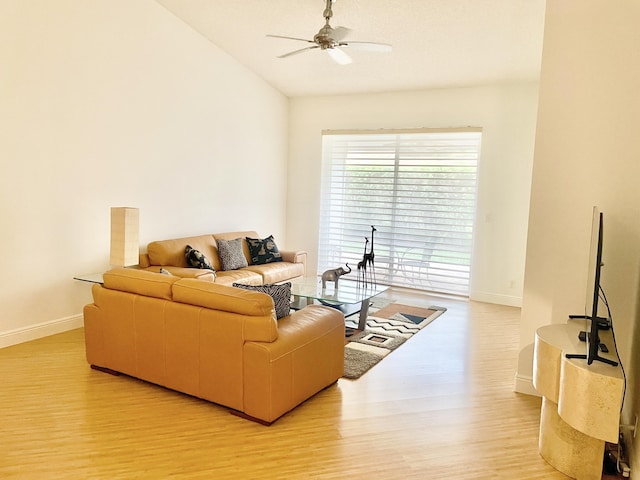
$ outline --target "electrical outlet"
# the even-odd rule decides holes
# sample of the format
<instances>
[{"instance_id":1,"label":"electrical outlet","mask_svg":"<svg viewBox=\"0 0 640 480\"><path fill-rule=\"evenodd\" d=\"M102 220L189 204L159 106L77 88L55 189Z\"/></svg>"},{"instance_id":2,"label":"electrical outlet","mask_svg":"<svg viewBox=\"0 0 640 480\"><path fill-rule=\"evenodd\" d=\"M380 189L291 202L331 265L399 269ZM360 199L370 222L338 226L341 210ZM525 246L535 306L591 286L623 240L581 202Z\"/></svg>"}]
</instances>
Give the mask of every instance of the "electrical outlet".
<instances>
[{"instance_id":1,"label":"electrical outlet","mask_svg":"<svg viewBox=\"0 0 640 480\"><path fill-rule=\"evenodd\" d=\"M639 415L635 413L633 423L629 424L620 424L620 439L622 439L624 434L624 440L635 440L637 432L639 419Z\"/></svg>"}]
</instances>

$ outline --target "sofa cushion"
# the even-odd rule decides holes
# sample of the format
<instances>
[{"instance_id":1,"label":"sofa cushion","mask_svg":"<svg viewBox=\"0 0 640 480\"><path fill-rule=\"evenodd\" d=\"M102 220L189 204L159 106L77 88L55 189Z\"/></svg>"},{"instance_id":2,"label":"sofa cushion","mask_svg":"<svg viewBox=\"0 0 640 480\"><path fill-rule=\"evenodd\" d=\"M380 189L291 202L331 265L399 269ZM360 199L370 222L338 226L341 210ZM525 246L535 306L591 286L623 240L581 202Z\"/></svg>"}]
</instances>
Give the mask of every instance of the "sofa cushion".
<instances>
[{"instance_id":1,"label":"sofa cushion","mask_svg":"<svg viewBox=\"0 0 640 480\"><path fill-rule=\"evenodd\" d=\"M121 291L150 297L154 297L168 300L172 300L172 286L180 277L166 275L142 270L123 268L116 268L104 273L103 277L104 287L108 289Z\"/></svg>"},{"instance_id":2,"label":"sofa cushion","mask_svg":"<svg viewBox=\"0 0 640 480\"><path fill-rule=\"evenodd\" d=\"M249 266L243 252L243 238L238 238L231 240L217 239L219 257L221 262L222 270L228 271L243 268Z\"/></svg>"},{"instance_id":3,"label":"sofa cushion","mask_svg":"<svg viewBox=\"0 0 640 480\"><path fill-rule=\"evenodd\" d=\"M271 296L274 303L277 319L279 319L289 315L290 311L291 297L291 282L280 284L258 285L257 286L234 283L233 287L265 293Z\"/></svg>"},{"instance_id":4,"label":"sofa cushion","mask_svg":"<svg viewBox=\"0 0 640 480\"><path fill-rule=\"evenodd\" d=\"M217 251L214 238L210 234L167 240L155 241L148 244L147 251L147 257L151 266L166 266L189 267L185 257L185 247L189 245L198 250L208 258L215 270L219 270L219 263Z\"/></svg>"},{"instance_id":5,"label":"sofa cushion","mask_svg":"<svg viewBox=\"0 0 640 480\"><path fill-rule=\"evenodd\" d=\"M263 239L246 237L246 239L251 258L251 263L255 265L276 262L280 262L283 260L281 255L272 235L271 235Z\"/></svg>"},{"instance_id":6,"label":"sofa cushion","mask_svg":"<svg viewBox=\"0 0 640 480\"><path fill-rule=\"evenodd\" d=\"M212 270L189 267L161 266L151 266L142 269L148 271L158 273L162 270L171 274L172 275L183 278L195 278L206 281L213 282L216 280L216 272Z\"/></svg>"},{"instance_id":7,"label":"sofa cushion","mask_svg":"<svg viewBox=\"0 0 640 480\"><path fill-rule=\"evenodd\" d=\"M203 282L196 279L179 279L173 286L173 300L178 302L185 303L212 309L252 316L270 316L273 306L271 299L265 295L246 295L247 292L241 292L229 286L219 285L209 282Z\"/></svg>"},{"instance_id":8,"label":"sofa cushion","mask_svg":"<svg viewBox=\"0 0 640 480\"><path fill-rule=\"evenodd\" d=\"M247 268L243 268L243 269L227 271L220 271L216 273L215 283L221 285L232 286L233 283L240 283L252 285L262 285L264 283L263 277L260 273L252 271ZM283 279L288 281L288 278Z\"/></svg>"},{"instance_id":9,"label":"sofa cushion","mask_svg":"<svg viewBox=\"0 0 640 480\"><path fill-rule=\"evenodd\" d=\"M261 284L279 283L288 280L303 276L305 272L304 268L304 264L298 263L291 263L283 261L284 262L276 262L260 265L251 265L241 271L249 271L260 275L262 279ZM250 282L239 281L239 283L248 283Z\"/></svg>"},{"instance_id":10,"label":"sofa cushion","mask_svg":"<svg viewBox=\"0 0 640 480\"><path fill-rule=\"evenodd\" d=\"M193 267L203 269L215 270L211 263L203 253L187 244L185 248L185 257L188 264Z\"/></svg>"},{"instance_id":11,"label":"sofa cushion","mask_svg":"<svg viewBox=\"0 0 640 480\"><path fill-rule=\"evenodd\" d=\"M235 318L243 322L242 335L244 341L273 342L278 338L277 322L272 297L259 292L248 291L193 279L181 279L173 284L173 301L195 306L235 314ZM234 318L227 315L225 318Z\"/></svg>"}]
</instances>

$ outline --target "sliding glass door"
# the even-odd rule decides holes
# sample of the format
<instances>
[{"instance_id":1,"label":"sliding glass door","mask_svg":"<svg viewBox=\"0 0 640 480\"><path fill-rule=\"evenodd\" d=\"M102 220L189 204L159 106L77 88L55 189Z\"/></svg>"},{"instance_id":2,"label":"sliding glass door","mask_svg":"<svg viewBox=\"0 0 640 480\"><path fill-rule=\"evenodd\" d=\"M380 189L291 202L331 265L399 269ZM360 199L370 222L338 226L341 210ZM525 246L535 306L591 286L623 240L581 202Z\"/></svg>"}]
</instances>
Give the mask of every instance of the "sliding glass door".
<instances>
[{"instance_id":1,"label":"sliding glass door","mask_svg":"<svg viewBox=\"0 0 640 480\"><path fill-rule=\"evenodd\" d=\"M416 130L361 132L323 131L323 165L318 268L319 272L348 263L355 271L349 276L356 279L358 263L373 250L373 261L365 264L369 276L379 283L468 296L475 215L477 172L481 140L481 129L452 129L440 130L422 129Z\"/></svg>"}]
</instances>

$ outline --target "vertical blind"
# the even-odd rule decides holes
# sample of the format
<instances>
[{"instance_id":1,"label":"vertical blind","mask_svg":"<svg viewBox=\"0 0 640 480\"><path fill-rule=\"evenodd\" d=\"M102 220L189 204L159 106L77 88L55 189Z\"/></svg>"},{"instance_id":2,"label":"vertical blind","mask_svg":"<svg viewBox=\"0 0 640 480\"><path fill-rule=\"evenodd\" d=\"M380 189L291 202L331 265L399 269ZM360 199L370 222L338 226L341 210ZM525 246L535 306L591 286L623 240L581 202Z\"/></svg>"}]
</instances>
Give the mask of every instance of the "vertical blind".
<instances>
[{"instance_id":1,"label":"vertical blind","mask_svg":"<svg viewBox=\"0 0 640 480\"><path fill-rule=\"evenodd\" d=\"M367 279L378 283L468 296L476 200L477 170L481 141L481 129L424 130L357 132L323 131L323 160L318 262L318 272L348 263L353 271L347 278L355 279L363 273L356 268L373 246L373 268L367 266Z\"/></svg>"}]
</instances>

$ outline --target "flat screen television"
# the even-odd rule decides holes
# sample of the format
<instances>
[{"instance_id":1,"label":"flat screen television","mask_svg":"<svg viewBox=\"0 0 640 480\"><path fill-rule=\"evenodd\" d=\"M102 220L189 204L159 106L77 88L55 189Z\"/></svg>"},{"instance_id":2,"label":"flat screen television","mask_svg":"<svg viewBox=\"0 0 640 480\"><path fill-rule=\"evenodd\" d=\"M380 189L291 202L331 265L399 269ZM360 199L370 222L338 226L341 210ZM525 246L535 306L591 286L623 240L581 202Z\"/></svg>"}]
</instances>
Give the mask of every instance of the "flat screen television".
<instances>
[{"instance_id":1,"label":"flat screen television","mask_svg":"<svg viewBox=\"0 0 640 480\"><path fill-rule=\"evenodd\" d=\"M588 331L581 332L587 345L587 355L577 354L567 354L566 358L585 358L589 365L596 361L618 366L617 362L603 357L599 354L602 349L607 348L600 343L599 330L607 329L611 326L608 318L598 316L601 288L600 284L602 263L603 241L603 213L595 206L593 211L589 260L589 266L587 282L587 293L585 305L585 315L569 315L572 319L581 318L589 320Z\"/></svg>"}]
</instances>

